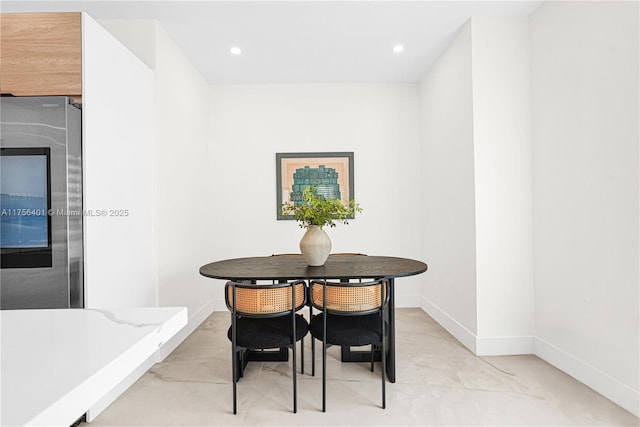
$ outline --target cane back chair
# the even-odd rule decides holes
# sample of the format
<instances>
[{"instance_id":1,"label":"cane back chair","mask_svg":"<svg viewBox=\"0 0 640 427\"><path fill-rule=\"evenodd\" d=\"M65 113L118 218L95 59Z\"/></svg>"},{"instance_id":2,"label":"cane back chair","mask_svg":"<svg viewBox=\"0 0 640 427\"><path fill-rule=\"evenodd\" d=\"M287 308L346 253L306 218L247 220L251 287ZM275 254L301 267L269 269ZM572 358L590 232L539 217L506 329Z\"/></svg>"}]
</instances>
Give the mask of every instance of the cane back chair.
<instances>
[{"instance_id":1,"label":"cane back chair","mask_svg":"<svg viewBox=\"0 0 640 427\"><path fill-rule=\"evenodd\" d=\"M293 412L297 413L296 350L296 342L301 340L302 360L304 359L303 347L303 340L308 331L308 324L304 317L295 313L306 305L306 285L304 281L298 281L270 284L252 284L248 282L240 282L228 281L225 287L225 298L227 307L231 312L231 325L227 334L232 346L233 414L237 414L237 381L241 375L245 354L248 350L261 350L279 348L288 348L292 350Z\"/></svg>"},{"instance_id":2,"label":"cane back chair","mask_svg":"<svg viewBox=\"0 0 640 427\"><path fill-rule=\"evenodd\" d=\"M321 340L323 344L323 355L322 359L323 373L323 412L326 412L326 351L328 345L351 346L372 345L371 369L373 372L373 347L377 346L381 349L382 408L386 408L385 382L386 360L385 339L388 333L388 327L385 320L386 309L389 301L389 284L387 279L379 279L363 282L331 282L314 280L309 283L309 291L310 305L322 311L312 317L309 327L313 339Z\"/></svg>"}]
</instances>

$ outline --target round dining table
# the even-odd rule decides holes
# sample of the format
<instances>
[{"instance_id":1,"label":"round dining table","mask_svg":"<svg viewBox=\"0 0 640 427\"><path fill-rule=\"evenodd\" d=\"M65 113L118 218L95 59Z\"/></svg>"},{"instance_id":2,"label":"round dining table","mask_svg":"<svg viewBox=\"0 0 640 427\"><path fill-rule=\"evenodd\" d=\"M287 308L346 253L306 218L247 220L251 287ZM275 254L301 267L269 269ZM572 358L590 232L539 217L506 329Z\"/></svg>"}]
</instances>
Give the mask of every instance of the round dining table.
<instances>
[{"instance_id":1,"label":"round dining table","mask_svg":"<svg viewBox=\"0 0 640 427\"><path fill-rule=\"evenodd\" d=\"M405 277L420 274L427 270L427 264L420 261L406 258L386 256L350 256L359 254L331 254L323 266L315 267L308 266L303 257L298 254L279 254L281 255L237 258L222 260L203 265L199 271L202 276L217 279L240 281L250 281L267 280L276 281L320 279L318 280L329 280L371 279L384 278L388 279L390 287L390 295L388 311L389 330L386 360L387 374L389 381L394 382L396 378L395 361L395 335L394 278ZM348 348L342 348L342 362L367 360L367 353L352 351Z\"/></svg>"}]
</instances>

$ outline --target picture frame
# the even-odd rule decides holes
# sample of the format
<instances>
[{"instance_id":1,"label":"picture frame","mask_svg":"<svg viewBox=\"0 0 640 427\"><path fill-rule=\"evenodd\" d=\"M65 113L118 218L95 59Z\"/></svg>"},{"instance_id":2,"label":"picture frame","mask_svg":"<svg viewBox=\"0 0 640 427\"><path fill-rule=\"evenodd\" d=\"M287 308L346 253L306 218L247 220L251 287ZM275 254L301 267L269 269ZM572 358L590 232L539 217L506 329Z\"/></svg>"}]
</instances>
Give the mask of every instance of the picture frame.
<instances>
[{"instance_id":1,"label":"picture frame","mask_svg":"<svg viewBox=\"0 0 640 427\"><path fill-rule=\"evenodd\" d=\"M292 215L283 215L281 211L282 204L289 201L300 200L302 191L311 184L318 189L319 193L326 197L339 198L346 203L354 198L354 152L304 152L302 153L276 153L276 204L278 220L293 220Z\"/></svg>"}]
</instances>

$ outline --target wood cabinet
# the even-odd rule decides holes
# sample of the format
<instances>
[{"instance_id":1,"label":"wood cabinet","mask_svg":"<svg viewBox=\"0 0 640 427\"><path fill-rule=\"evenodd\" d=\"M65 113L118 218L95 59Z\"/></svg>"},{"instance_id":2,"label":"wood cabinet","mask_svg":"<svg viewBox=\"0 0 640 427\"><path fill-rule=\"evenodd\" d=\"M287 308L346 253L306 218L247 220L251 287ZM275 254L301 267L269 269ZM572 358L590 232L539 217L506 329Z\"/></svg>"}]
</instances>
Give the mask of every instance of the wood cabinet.
<instances>
[{"instance_id":1,"label":"wood cabinet","mask_svg":"<svg viewBox=\"0 0 640 427\"><path fill-rule=\"evenodd\" d=\"M81 13L0 13L0 93L18 96L28 96L63 95L70 96L78 100L82 94L82 21Z\"/></svg>"}]
</instances>

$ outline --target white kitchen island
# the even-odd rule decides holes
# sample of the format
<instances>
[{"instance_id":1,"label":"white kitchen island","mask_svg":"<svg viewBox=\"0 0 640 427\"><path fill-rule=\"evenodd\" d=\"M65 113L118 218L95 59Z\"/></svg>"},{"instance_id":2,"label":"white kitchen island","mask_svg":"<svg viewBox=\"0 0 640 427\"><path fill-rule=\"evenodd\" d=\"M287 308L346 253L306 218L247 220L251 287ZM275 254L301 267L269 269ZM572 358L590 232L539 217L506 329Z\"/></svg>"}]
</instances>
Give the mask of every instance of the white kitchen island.
<instances>
[{"instance_id":1,"label":"white kitchen island","mask_svg":"<svg viewBox=\"0 0 640 427\"><path fill-rule=\"evenodd\" d=\"M69 426L95 405L187 324L187 309L180 307L152 307L146 308L122 308L110 310L85 309L29 310L10 310L0 311L0 425L5 426L39 425L44 426Z\"/></svg>"}]
</instances>

